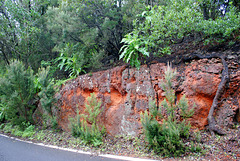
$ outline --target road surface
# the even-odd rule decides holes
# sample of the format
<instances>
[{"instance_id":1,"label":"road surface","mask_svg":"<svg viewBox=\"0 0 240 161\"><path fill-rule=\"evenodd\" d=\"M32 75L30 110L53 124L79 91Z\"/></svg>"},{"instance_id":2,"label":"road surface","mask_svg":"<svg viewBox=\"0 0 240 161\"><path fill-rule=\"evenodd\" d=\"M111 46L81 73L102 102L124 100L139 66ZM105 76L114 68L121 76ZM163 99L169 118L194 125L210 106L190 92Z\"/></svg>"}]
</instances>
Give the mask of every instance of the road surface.
<instances>
[{"instance_id":1,"label":"road surface","mask_svg":"<svg viewBox=\"0 0 240 161\"><path fill-rule=\"evenodd\" d=\"M102 157L85 154L81 154L79 153L61 150L47 147L25 142L20 141L6 137L0 135L0 161L121 161L121 160Z\"/></svg>"}]
</instances>

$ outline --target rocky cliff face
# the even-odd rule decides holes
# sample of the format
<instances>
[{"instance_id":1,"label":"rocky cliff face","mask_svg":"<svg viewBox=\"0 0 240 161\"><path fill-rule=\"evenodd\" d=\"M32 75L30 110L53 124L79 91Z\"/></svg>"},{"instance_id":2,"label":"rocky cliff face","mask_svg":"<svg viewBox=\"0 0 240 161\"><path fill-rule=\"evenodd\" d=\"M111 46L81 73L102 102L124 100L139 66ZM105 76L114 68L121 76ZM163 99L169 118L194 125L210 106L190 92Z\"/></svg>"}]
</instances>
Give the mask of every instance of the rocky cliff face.
<instances>
[{"instance_id":1,"label":"rocky cliff face","mask_svg":"<svg viewBox=\"0 0 240 161\"><path fill-rule=\"evenodd\" d=\"M65 130L69 130L69 117L74 117L78 111L83 114L85 107L86 98L90 96L90 93L94 92L100 101L101 99L103 111L100 117L100 121L106 128L108 133L114 135L120 134L137 135L141 130L140 113L148 109L148 101L150 97L155 98L159 104L164 98L164 92L161 88L160 84L163 77L166 64L162 63L153 64L148 67L145 65L138 70L124 66L116 67L109 70L83 75L73 80L68 81L60 90L57 95L58 101L57 105L59 109L58 116L59 125ZM189 102L189 108L195 108L195 113L190 120L193 127L203 129L207 123L207 117L219 84L221 80L221 72L223 67L220 59L207 59L195 60L190 63L177 67L178 74L176 79L174 82L174 88L178 100L185 94ZM216 120L219 125L226 126L232 125L234 121L240 121L239 111L240 99L240 75L239 64L236 63L231 65L235 69L234 72L230 72L230 80L229 85L221 102L219 102L219 109L216 110L215 115Z\"/></svg>"}]
</instances>

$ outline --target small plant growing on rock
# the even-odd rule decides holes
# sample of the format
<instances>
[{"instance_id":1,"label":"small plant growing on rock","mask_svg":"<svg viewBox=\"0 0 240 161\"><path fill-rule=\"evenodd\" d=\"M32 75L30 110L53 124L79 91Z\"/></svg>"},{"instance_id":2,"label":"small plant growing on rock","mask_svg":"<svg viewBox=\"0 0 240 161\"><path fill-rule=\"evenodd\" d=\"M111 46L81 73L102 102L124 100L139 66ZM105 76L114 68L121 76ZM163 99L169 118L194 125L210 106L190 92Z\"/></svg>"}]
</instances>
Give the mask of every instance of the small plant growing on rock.
<instances>
[{"instance_id":1,"label":"small plant growing on rock","mask_svg":"<svg viewBox=\"0 0 240 161\"><path fill-rule=\"evenodd\" d=\"M183 142L183 138L188 138L190 134L189 135L190 126L189 122L188 124L185 119L192 116L194 112L193 109L188 110L188 103L184 95L176 105L175 100L175 95L174 91L172 87L172 81L176 75L176 71L174 70L168 64L165 74L165 80L161 83L162 88L165 92L166 97L162 103L159 109L153 101L149 101L149 112L145 110L145 113L141 115L141 120L144 131L146 141L148 142L150 147L157 153L167 156L178 156L186 152L188 149ZM162 114L162 110L166 111L165 115Z\"/></svg>"},{"instance_id":2,"label":"small plant growing on rock","mask_svg":"<svg viewBox=\"0 0 240 161\"><path fill-rule=\"evenodd\" d=\"M85 104L86 108L85 111L87 114L82 115L87 122L93 125L94 123L95 125L98 120L98 117L101 112L102 112L101 107L101 102L96 99L98 98L96 98L94 93L89 94L91 95L91 96L87 98L87 102L89 102Z\"/></svg>"},{"instance_id":3,"label":"small plant growing on rock","mask_svg":"<svg viewBox=\"0 0 240 161\"><path fill-rule=\"evenodd\" d=\"M98 146L102 144L102 139L105 134L105 127L100 127L97 125L99 114L102 112L101 107L101 102L97 100L94 93L91 93L91 96L87 98L87 102L89 102L85 104L86 108L85 110L86 114L79 114L79 111L77 111L77 115L76 117L71 119L71 131L73 136L76 137L80 137L86 145L87 144L91 144L94 146Z\"/></svg>"}]
</instances>

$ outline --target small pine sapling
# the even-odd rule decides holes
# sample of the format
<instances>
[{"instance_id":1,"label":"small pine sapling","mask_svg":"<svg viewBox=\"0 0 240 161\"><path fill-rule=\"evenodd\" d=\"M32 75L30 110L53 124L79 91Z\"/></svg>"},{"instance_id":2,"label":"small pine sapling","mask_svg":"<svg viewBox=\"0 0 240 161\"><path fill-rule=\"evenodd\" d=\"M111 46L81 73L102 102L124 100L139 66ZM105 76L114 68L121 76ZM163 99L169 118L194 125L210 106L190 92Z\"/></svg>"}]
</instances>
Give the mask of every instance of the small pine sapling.
<instances>
[{"instance_id":1,"label":"small pine sapling","mask_svg":"<svg viewBox=\"0 0 240 161\"><path fill-rule=\"evenodd\" d=\"M165 92L165 96L166 98L162 101L161 106L165 109L166 109L170 118L171 119L176 120L176 115L175 110L176 112L177 106L175 104L175 93L172 86L172 81L176 75L176 70L173 70L169 64L168 65L165 71L165 79L164 81L162 80L161 86L164 92Z\"/></svg>"},{"instance_id":2,"label":"small pine sapling","mask_svg":"<svg viewBox=\"0 0 240 161\"><path fill-rule=\"evenodd\" d=\"M44 68L39 68L39 70L37 74L36 75L34 82L40 104L44 111L42 114L43 124L46 128L50 125L53 129L57 129L58 128L58 124L56 119L56 115L55 117L53 111L54 103L56 102L56 98L54 96L56 92L54 86L53 77L52 79L49 71L50 69L49 65L48 67Z\"/></svg>"},{"instance_id":3,"label":"small pine sapling","mask_svg":"<svg viewBox=\"0 0 240 161\"><path fill-rule=\"evenodd\" d=\"M86 108L85 111L86 114L79 114L79 111L77 111L77 116L74 118L70 118L71 125L72 135L76 137L80 137L86 144L91 144L94 146L98 146L102 144L102 138L105 134L105 127L103 126L100 128L97 124L99 115L102 111L101 106L101 102L97 100L94 93L91 93L90 97L87 98L87 102L85 105Z\"/></svg>"},{"instance_id":4,"label":"small pine sapling","mask_svg":"<svg viewBox=\"0 0 240 161\"><path fill-rule=\"evenodd\" d=\"M88 103L85 104L86 110L85 108L85 112L88 114L82 116L87 120L88 123L92 124L96 124L98 120L98 116L102 111L101 106L101 102L97 100L97 99L94 93L92 93L91 92L90 97L87 98Z\"/></svg>"},{"instance_id":5,"label":"small pine sapling","mask_svg":"<svg viewBox=\"0 0 240 161\"><path fill-rule=\"evenodd\" d=\"M184 95L176 105L175 101L175 94L172 85L172 81L176 75L176 70L173 70L169 64L168 65L165 71L165 80L161 84L162 89L165 91L165 99L161 103L159 108L156 107L155 101L149 100L149 112L147 111L143 114L141 114L141 120L144 131L146 141L148 142L150 147L156 152L166 156L178 156L188 151L183 142L183 137L186 138L189 136L190 124L186 123L185 119L192 116L194 112L193 110L188 110L188 103ZM162 117L161 108L166 110L167 112L166 116ZM177 112L180 108L180 115L183 119L179 119L178 114ZM160 124L159 120L162 120Z\"/></svg>"},{"instance_id":6,"label":"small pine sapling","mask_svg":"<svg viewBox=\"0 0 240 161\"><path fill-rule=\"evenodd\" d=\"M189 110L188 102L185 95L183 95L179 101L178 103L178 107L180 110L180 116L185 119L188 118L189 118L193 115L195 111L194 112L194 108L190 109Z\"/></svg>"},{"instance_id":7,"label":"small pine sapling","mask_svg":"<svg viewBox=\"0 0 240 161\"><path fill-rule=\"evenodd\" d=\"M41 105L46 112L50 115L52 116L52 109L53 103L57 100L54 98L55 92L53 80L54 79L50 78L49 71L50 67L46 67L48 68L40 68L38 72L37 77L35 79L35 87L38 93L38 97L39 95Z\"/></svg>"}]
</instances>

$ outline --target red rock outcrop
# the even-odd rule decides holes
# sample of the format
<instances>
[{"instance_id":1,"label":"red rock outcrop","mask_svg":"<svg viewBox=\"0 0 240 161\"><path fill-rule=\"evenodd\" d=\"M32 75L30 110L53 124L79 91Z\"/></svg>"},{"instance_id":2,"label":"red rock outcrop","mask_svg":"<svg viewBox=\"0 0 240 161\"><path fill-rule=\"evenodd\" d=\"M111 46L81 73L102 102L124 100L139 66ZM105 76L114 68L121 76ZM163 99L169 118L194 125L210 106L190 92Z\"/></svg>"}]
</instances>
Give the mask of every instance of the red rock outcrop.
<instances>
[{"instance_id":1,"label":"red rock outcrop","mask_svg":"<svg viewBox=\"0 0 240 161\"><path fill-rule=\"evenodd\" d=\"M100 117L100 121L106 128L108 133L113 135L122 134L135 135L139 133L141 129L140 117L140 113L148 109L148 99L151 97L156 98L160 103L164 98L164 91L162 90L160 85L161 81L164 77L164 69L166 68L166 64L161 63L157 64L153 64L148 68L145 64L138 71L134 68L126 68L126 66L117 67L109 70L83 75L73 80L68 81L60 90L57 95L59 112L58 113L58 121L60 126L65 130L69 130L69 117L75 117L78 108L80 113L84 113L86 98L90 96L90 93L94 92L100 101L101 99L103 111ZM184 93L189 100L189 108L195 108L195 113L190 120L193 126L193 127L202 128L207 124L207 117L214 97L221 79L221 72L223 67L220 59L204 59L194 61L178 69L178 74L176 79L174 82L174 87L178 100ZM221 103L218 110L216 110L216 119L219 124L224 125L230 125L236 120L240 121L239 111L240 97L239 95L240 91L240 71L235 73L231 73L229 87L226 93L225 99Z\"/></svg>"}]
</instances>

